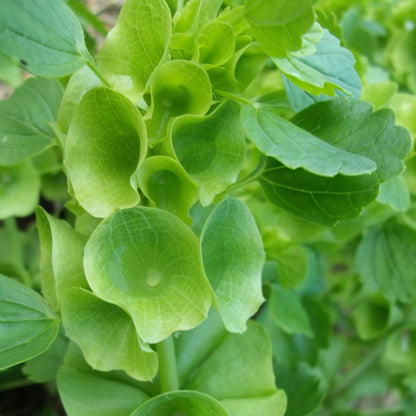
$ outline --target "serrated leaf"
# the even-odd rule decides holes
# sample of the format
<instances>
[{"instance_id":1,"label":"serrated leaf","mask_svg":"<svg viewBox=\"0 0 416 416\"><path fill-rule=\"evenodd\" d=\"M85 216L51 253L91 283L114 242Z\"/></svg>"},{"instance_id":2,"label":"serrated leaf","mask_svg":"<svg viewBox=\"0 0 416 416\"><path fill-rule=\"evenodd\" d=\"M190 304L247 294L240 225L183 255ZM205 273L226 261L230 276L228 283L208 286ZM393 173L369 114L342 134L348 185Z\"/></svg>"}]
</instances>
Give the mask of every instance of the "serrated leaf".
<instances>
[{"instance_id":1,"label":"serrated leaf","mask_svg":"<svg viewBox=\"0 0 416 416\"><path fill-rule=\"evenodd\" d=\"M412 147L412 138L410 134L405 128L395 125L394 113L390 110L384 109L374 112L370 103L359 101L349 101L340 97L339 99L317 103L300 112L293 118L292 122L340 149L344 149L350 152L370 159L377 164L377 175L382 182L401 173L404 169L404 163L402 159L409 153Z\"/></svg>"},{"instance_id":2,"label":"serrated leaf","mask_svg":"<svg viewBox=\"0 0 416 416\"><path fill-rule=\"evenodd\" d=\"M198 240L191 230L174 215L156 208L137 207L116 212L105 220L96 228L86 246L84 260L84 267L89 284L95 293L104 300L122 307L131 315L139 335L145 342L156 343L162 340L176 330L193 328L205 319L211 302L211 290L203 270Z\"/></svg>"},{"instance_id":3,"label":"serrated leaf","mask_svg":"<svg viewBox=\"0 0 416 416\"><path fill-rule=\"evenodd\" d=\"M313 334L307 314L297 294L292 290L283 288L283 287L275 285L273 287L269 302L270 308L270 312L276 324L282 328L286 332L290 334L296 333L300 334L304 334L312 338Z\"/></svg>"},{"instance_id":4,"label":"serrated leaf","mask_svg":"<svg viewBox=\"0 0 416 416\"><path fill-rule=\"evenodd\" d=\"M213 398L205 394L199 392L182 390L183 391L168 392L154 397L146 402L128 416L169 416L174 415L178 416L182 415L191 416L230 416L226 409L217 401Z\"/></svg>"},{"instance_id":5,"label":"serrated leaf","mask_svg":"<svg viewBox=\"0 0 416 416\"><path fill-rule=\"evenodd\" d=\"M66 412L67 416L125 416L129 414L142 403L147 400L149 396L132 383L132 379L118 372L104 373L92 370L84 361L81 352L73 345L71 345L65 358L65 362L58 372L57 379L58 391Z\"/></svg>"},{"instance_id":6,"label":"serrated leaf","mask_svg":"<svg viewBox=\"0 0 416 416\"><path fill-rule=\"evenodd\" d=\"M373 228L363 239L358 248L356 255L356 263L363 282L367 287L373 291L379 290L384 296L391 301L399 300L403 302L409 302L416 298L416 272L413 266L416 253L416 231L412 228L403 225L393 224L379 228Z\"/></svg>"},{"instance_id":7,"label":"serrated leaf","mask_svg":"<svg viewBox=\"0 0 416 416\"><path fill-rule=\"evenodd\" d=\"M190 209L198 199L198 189L195 183L193 183L181 165L174 159L164 156L154 156L145 159L137 174L138 185L147 198L154 203L156 207L166 210L177 216L183 221L189 224L192 222L189 213Z\"/></svg>"},{"instance_id":8,"label":"serrated leaf","mask_svg":"<svg viewBox=\"0 0 416 416\"><path fill-rule=\"evenodd\" d=\"M277 115L269 109L255 108L250 105L245 105L242 110L241 117L244 130L251 141L265 154L278 160L291 169L302 168L312 173L323 176L333 176L340 174L351 176L364 174L373 172L376 168L376 164L366 157L349 152L332 145L285 119Z\"/></svg>"},{"instance_id":9,"label":"serrated leaf","mask_svg":"<svg viewBox=\"0 0 416 416\"><path fill-rule=\"evenodd\" d=\"M116 306L103 301L90 292L80 288L70 288L63 293L61 311L63 323L67 336L79 345L87 362L95 369L102 371L123 370L133 378L144 381L150 381L155 377L158 367L157 354L147 346L146 352L142 348L143 341L139 340L132 321L124 311Z\"/></svg>"},{"instance_id":10,"label":"serrated leaf","mask_svg":"<svg viewBox=\"0 0 416 416\"><path fill-rule=\"evenodd\" d=\"M41 284L43 293L49 305L54 309L58 309L60 305L60 299L65 289L72 287L79 287L88 288L88 284L86 280L83 268L83 254L85 245L87 238L73 230L70 225L63 220L56 219L41 208L36 210L38 232L40 240L41 250Z\"/></svg>"},{"instance_id":11,"label":"serrated leaf","mask_svg":"<svg viewBox=\"0 0 416 416\"><path fill-rule=\"evenodd\" d=\"M243 332L246 328L246 321L253 316L263 302L261 274L265 259L262 240L253 217L245 204L237 199L227 197L216 206L206 222L201 235L201 249L204 268L216 296L217 305L225 326L229 332Z\"/></svg>"},{"instance_id":12,"label":"serrated leaf","mask_svg":"<svg viewBox=\"0 0 416 416\"><path fill-rule=\"evenodd\" d=\"M149 142L152 147L164 140L167 134L168 123L172 118L187 114L204 115L211 106L212 98L211 84L207 73L202 66L193 62L184 60L173 60L165 63L156 69L152 77L150 85L150 90L152 98L151 106L145 116L146 126L148 130Z\"/></svg>"},{"instance_id":13,"label":"serrated leaf","mask_svg":"<svg viewBox=\"0 0 416 416\"><path fill-rule=\"evenodd\" d=\"M0 102L0 165L5 165L10 166L19 163L25 159L40 153L54 144L54 133L48 124L55 121L63 93L62 85L57 81L38 78L31 78L21 85L8 100Z\"/></svg>"},{"instance_id":14,"label":"serrated leaf","mask_svg":"<svg viewBox=\"0 0 416 416\"><path fill-rule=\"evenodd\" d=\"M359 76L354 67L355 63L354 55L347 49L340 46L340 41L326 29L324 29L323 37L315 46L316 52L306 56L296 56L296 54L290 54L284 58L273 58L273 62L286 77L297 86L303 90L315 95L324 94L330 96L335 95L335 91L339 90L357 99L361 96L361 81Z\"/></svg>"},{"instance_id":15,"label":"serrated leaf","mask_svg":"<svg viewBox=\"0 0 416 416\"><path fill-rule=\"evenodd\" d=\"M40 0L28 2L24 0L2 1L0 7L0 52L30 72L40 76L59 78L72 73L79 69L88 61L92 59L86 49L82 27L74 14L62 0Z\"/></svg>"},{"instance_id":16,"label":"serrated leaf","mask_svg":"<svg viewBox=\"0 0 416 416\"><path fill-rule=\"evenodd\" d=\"M367 205L377 197L379 186L379 181L375 173L369 175L349 176L337 175L331 178L314 175L302 169L291 170L287 168L276 160L269 158L265 169L259 181L269 201L298 217L311 222L322 225L333 225L341 220L352 218L359 215L363 207Z\"/></svg>"},{"instance_id":17,"label":"serrated leaf","mask_svg":"<svg viewBox=\"0 0 416 416\"><path fill-rule=\"evenodd\" d=\"M38 356L47 350L57 336L59 327L59 322L57 318L48 307L44 300L38 293L18 282L10 278L0 275L0 369L4 369Z\"/></svg>"},{"instance_id":18,"label":"serrated leaf","mask_svg":"<svg viewBox=\"0 0 416 416\"><path fill-rule=\"evenodd\" d=\"M174 151L179 161L191 178L199 187L199 195L202 205L209 205L217 194L224 190L228 185L236 181L245 159L246 146L240 122L238 105L232 102L225 102L211 114L205 117L189 116L184 116L176 120L172 128L172 143Z\"/></svg>"},{"instance_id":19,"label":"serrated leaf","mask_svg":"<svg viewBox=\"0 0 416 416\"><path fill-rule=\"evenodd\" d=\"M118 208L124 208L136 205L139 201L139 195L136 188L134 174L144 159L147 149L147 140L145 128L141 115L133 103L124 96L108 88L99 87L90 90L84 95L77 109L69 129L68 135L65 142L64 163L76 197L81 206L91 214L97 217L105 217Z\"/></svg>"},{"instance_id":20,"label":"serrated leaf","mask_svg":"<svg viewBox=\"0 0 416 416\"><path fill-rule=\"evenodd\" d=\"M179 375L180 387L186 389L196 390L209 395L220 401L229 412L231 416L249 416L261 411L262 416L283 416L286 406L286 398L284 392L276 389L272 367L271 354L271 346L264 330L259 324L252 321L248 321L247 330L242 334L231 334L225 330L218 315L212 311L208 320L193 330L182 333L176 341L177 362Z\"/></svg>"},{"instance_id":21,"label":"serrated leaf","mask_svg":"<svg viewBox=\"0 0 416 416\"><path fill-rule=\"evenodd\" d=\"M302 47L302 36L313 24L315 20L314 10L312 6L315 0L299 0L295 2L291 0L285 0L277 3L266 0L248 0L245 4L245 17L262 49L269 55L273 57L282 57L286 56L288 52L297 50Z\"/></svg>"},{"instance_id":22,"label":"serrated leaf","mask_svg":"<svg viewBox=\"0 0 416 416\"><path fill-rule=\"evenodd\" d=\"M0 166L0 220L12 216L23 217L32 214L39 200L40 186L40 178L38 173L30 161L27 160L13 166Z\"/></svg>"},{"instance_id":23,"label":"serrated leaf","mask_svg":"<svg viewBox=\"0 0 416 416\"><path fill-rule=\"evenodd\" d=\"M146 0L128 0L123 6L116 24L106 39L97 59L100 67L107 78L116 88L130 97L137 99L144 91L152 73L161 61L166 51L171 31L171 18L169 8L164 0L154 0L150 2Z\"/></svg>"}]
</instances>

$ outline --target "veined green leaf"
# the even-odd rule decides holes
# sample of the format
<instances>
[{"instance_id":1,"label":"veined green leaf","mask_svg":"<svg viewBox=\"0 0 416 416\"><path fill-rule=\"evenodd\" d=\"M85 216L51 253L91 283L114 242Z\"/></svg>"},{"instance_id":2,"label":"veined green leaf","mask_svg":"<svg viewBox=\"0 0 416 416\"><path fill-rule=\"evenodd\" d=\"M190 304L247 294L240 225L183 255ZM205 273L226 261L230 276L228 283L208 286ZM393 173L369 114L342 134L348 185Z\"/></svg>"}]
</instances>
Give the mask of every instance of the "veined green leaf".
<instances>
[{"instance_id":1,"label":"veined green leaf","mask_svg":"<svg viewBox=\"0 0 416 416\"><path fill-rule=\"evenodd\" d=\"M107 79L119 90L128 96L137 99L144 91L152 73L164 56L171 33L171 18L169 8L164 0L128 0L123 6L116 25L106 39L97 59L98 63Z\"/></svg>"},{"instance_id":2,"label":"veined green leaf","mask_svg":"<svg viewBox=\"0 0 416 416\"><path fill-rule=\"evenodd\" d=\"M302 46L302 36L313 24L315 20L314 10L312 6L317 0L300 0L296 1L288 0L279 1L278 3L267 0L247 0L245 6L245 16L257 40L264 51L269 55L275 57L285 57L290 51L299 50Z\"/></svg>"},{"instance_id":3,"label":"veined green leaf","mask_svg":"<svg viewBox=\"0 0 416 416\"><path fill-rule=\"evenodd\" d=\"M340 174L351 176L366 174L373 172L377 166L373 161L364 156L354 154L330 144L287 120L278 116L268 109L257 109L250 105L245 105L241 111L242 123L247 135L264 154L275 158L291 169L302 168L317 175L326 176L333 176Z\"/></svg>"},{"instance_id":4,"label":"veined green leaf","mask_svg":"<svg viewBox=\"0 0 416 416\"><path fill-rule=\"evenodd\" d=\"M369 175L349 176L337 175L331 178L314 175L302 169L289 169L274 159L269 158L265 169L259 181L268 199L273 203L293 214L305 220L322 225L332 225L341 220L352 218L359 215L363 207L367 205L377 197L379 186L379 181L375 173Z\"/></svg>"},{"instance_id":5,"label":"veined green leaf","mask_svg":"<svg viewBox=\"0 0 416 416\"><path fill-rule=\"evenodd\" d=\"M24 0L2 1L0 7L0 53L8 57L28 71L37 75L48 77L62 77L76 71L88 61L92 59L86 49L82 27L74 14L62 0L38 0L28 2Z\"/></svg>"},{"instance_id":6,"label":"veined green leaf","mask_svg":"<svg viewBox=\"0 0 416 416\"><path fill-rule=\"evenodd\" d=\"M356 256L356 263L362 279L365 285L373 291L379 290L384 296L391 301L396 301L409 302L416 298L416 272L413 266L416 253L416 231L412 228L402 225L389 225L382 228L374 228L366 235L360 244Z\"/></svg>"},{"instance_id":7,"label":"veined green leaf","mask_svg":"<svg viewBox=\"0 0 416 416\"><path fill-rule=\"evenodd\" d=\"M101 223L93 233L85 248L84 265L87 279L94 292L105 301L119 305L131 315L139 335L145 342L156 343L162 340L175 331L182 329L189 329L201 323L205 318L211 303L212 292L203 270L198 239L187 226L172 214L155 208L137 207L116 212Z\"/></svg>"},{"instance_id":8,"label":"veined green leaf","mask_svg":"<svg viewBox=\"0 0 416 416\"><path fill-rule=\"evenodd\" d=\"M292 82L303 90L315 95L324 94L330 96L334 96L337 89L357 99L361 96L361 83L360 78L354 67L355 63L355 59L352 53L347 49L340 46L340 41L327 30L324 28L324 33L320 42L315 45L317 51L311 55L303 56L296 56L296 54L290 54L284 58L273 58L273 61L282 73Z\"/></svg>"},{"instance_id":9,"label":"veined green leaf","mask_svg":"<svg viewBox=\"0 0 416 416\"><path fill-rule=\"evenodd\" d=\"M202 205L209 205L217 194L221 192L230 184L236 181L245 159L246 147L240 121L238 105L232 102L226 102L221 105L211 114L205 117L191 116L184 116L176 120L172 128L172 143L174 151L179 161L191 178L199 187L199 195Z\"/></svg>"},{"instance_id":10,"label":"veined green leaf","mask_svg":"<svg viewBox=\"0 0 416 416\"><path fill-rule=\"evenodd\" d=\"M159 395L146 402L128 416L170 416L174 415L179 416L183 415L190 416L230 416L226 409L217 401L213 398L205 394L199 392L182 390L183 391L178 391L166 393Z\"/></svg>"},{"instance_id":11,"label":"veined green leaf","mask_svg":"<svg viewBox=\"0 0 416 416\"><path fill-rule=\"evenodd\" d=\"M145 116L146 126L148 130L149 142L152 147L166 138L168 122L171 118L180 116L186 114L204 115L210 107L212 102L211 84L207 73L202 66L190 61L182 60L173 60L165 63L157 68L152 77L150 85L150 89L152 97L152 102L148 112Z\"/></svg>"},{"instance_id":12,"label":"veined green leaf","mask_svg":"<svg viewBox=\"0 0 416 416\"><path fill-rule=\"evenodd\" d=\"M292 120L292 122L332 145L358 155L363 156L375 162L377 166L377 175L380 181L384 181L401 173L404 169L404 163L402 159L409 153L412 147L412 137L404 127L394 125L395 119L394 114L391 110L385 109L373 112L371 104L360 101L349 101L343 98L334 100L321 102L309 107L296 115Z\"/></svg>"},{"instance_id":13,"label":"veined green leaf","mask_svg":"<svg viewBox=\"0 0 416 416\"><path fill-rule=\"evenodd\" d=\"M31 78L21 85L7 101L0 102L0 165L14 165L28 158L41 152L54 144L54 133L48 124L55 121L62 97L63 93L62 87L58 81L38 78Z\"/></svg>"},{"instance_id":14,"label":"veined green leaf","mask_svg":"<svg viewBox=\"0 0 416 416\"><path fill-rule=\"evenodd\" d=\"M64 164L73 187L75 196L82 207L91 214L98 217L105 217L116 209L134 206L139 202L139 195L136 188L134 174L144 159L147 149L147 140L145 127L139 112L132 102L122 95L108 88L99 87L90 90L84 95L77 109L71 124L65 144Z\"/></svg>"},{"instance_id":15,"label":"veined green leaf","mask_svg":"<svg viewBox=\"0 0 416 416\"><path fill-rule=\"evenodd\" d=\"M103 301L90 292L80 288L70 288L63 293L62 300L62 306L61 311L63 323L67 336L79 345L87 362L95 369L102 371L123 370L132 377L139 380L150 381L155 377L158 367L158 360L157 355L148 345L145 352L142 348L143 341L139 340L132 321L124 311L116 306Z\"/></svg>"},{"instance_id":16,"label":"veined green leaf","mask_svg":"<svg viewBox=\"0 0 416 416\"><path fill-rule=\"evenodd\" d=\"M215 294L219 311L225 326L231 332L243 332L246 328L246 323L249 318L254 315L264 300L262 293L262 283L261 276L265 258L262 240L253 217L245 204L237 199L227 197L212 212L205 225L201 235L201 249L204 268Z\"/></svg>"},{"instance_id":17,"label":"veined green leaf","mask_svg":"<svg viewBox=\"0 0 416 416\"><path fill-rule=\"evenodd\" d=\"M40 190L40 178L38 173L30 161L26 160L19 164L12 166L0 166L0 220L12 216L23 217L32 213L38 203Z\"/></svg>"},{"instance_id":18,"label":"veined green leaf","mask_svg":"<svg viewBox=\"0 0 416 416\"><path fill-rule=\"evenodd\" d=\"M408 187L403 177L402 176L398 176L392 178L381 184L380 188L380 192L376 200L382 204L391 206L395 210L404 212L408 210L411 205L411 201L410 192Z\"/></svg>"},{"instance_id":19,"label":"veined green leaf","mask_svg":"<svg viewBox=\"0 0 416 416\"><path fill-rule=\"evenodd\" d=\"M87 238L83 235L76 232L65 221L54 218L40 207L36 210L37 220L37 224L41 247L41 284L43 293L49 305L54 309L59 309L60 303L60 299L65 289L72 287L78 287L89 288L88 284L86 280L83 268L83 254L85 245Z\"/></svg>"},{"instance_id":20,"label":"veined green leaf","mask_svg":"<svg viewBox=\"0 0 416 416\"><path fill-rule=\"evenodd\" d=\"M252 321L248 322L246 331L242 334L232 334L226 331L218 315L212 311L209 318L201 325L193 330L182 333L176 341L177 363L181 388L186 389L196 390L214 397L227 409L231 416L250 416L258 412L263 416L283 416L286 406L286 397L284 391L276 389L273 374L270 343L262 326Z\"/></svg>"},{"instance_id":21,"label":"veined green leaf","mask_svg":"<svg viewBox=\"0 0 416 416\"><path fill-rule=\"evenodd\" d=\"M286 332L290 334L296 333L303 334L312 337L313 333L310 324L307 313L302 305L301 301L293 290L283 288L279 286L275 285L272 291L269 302L270 311L275 322L279 326Z\"/></svg>"},{"instance_id":22,"label":"veined green leaf","mask_svg":"<svg viewBox=\"0 0 416 416\"><path fill-rule=\"evenodd\" d=\"M0 369L4 369L12 366L37 356L45 352L57 336L59 327L59 322L57 318L51 311L43 299L38 293L18 282L10 278L0 275Z\"/></svg>"},{"instance_id":23,"label":"veined green leaf","mask_svg":"<svg viewBox=\"0 0 416 416\"><path fill-rule=\"evenodd\" d=\"M134 384L132 379L120 372L116 372L104 373L92 370L85 362L81 353L76 346L72 344L69 348L63 365L58 372L57 380L58 390L66 412L68 416L127 416L142 403L150 397Z\"/></svg>"},{"instance_id":24,"label":"veined green leaf","mask_svg":"<svg viewBox=\"0 0 416 416\"><path fill-rule=\"evenodd\" d=\"M174 159L164 156L154 156L145 159L137 174L138 184L144 194L148 198L159 208L164 209L176 215L183 221L190 224L192 222L189 213L190 209L198 199L198 187L191 180L180 164Z\"/></svg>"}]
</instances>

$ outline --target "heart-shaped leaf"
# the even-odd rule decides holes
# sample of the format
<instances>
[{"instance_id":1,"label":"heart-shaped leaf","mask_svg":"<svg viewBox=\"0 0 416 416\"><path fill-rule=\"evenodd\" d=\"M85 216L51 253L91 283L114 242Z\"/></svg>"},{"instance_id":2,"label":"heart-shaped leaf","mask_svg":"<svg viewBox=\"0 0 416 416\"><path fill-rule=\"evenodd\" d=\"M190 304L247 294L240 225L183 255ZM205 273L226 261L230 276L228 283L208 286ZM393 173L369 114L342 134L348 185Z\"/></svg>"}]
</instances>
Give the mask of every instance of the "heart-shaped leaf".
<instances>
[{"instance_id":1,"label":"heart-shaped leaf","mask_svg":"<svg viewBox=\"0 0 416 416\"><path fill-rule=\"evenodd\" d=\"M69 129L65 144L64 164L67 170L77 200L84 209L96 217L105 217L118 208L130 207L138 204L139 196L136 187L134 175L144 158L147 150L147 141L145 127L139 112L133 103L124 96L108 88L99 87L90 90L84 95L77 109Z\"/></svg>"},{"instance_id":2,"label":"heart-shaped leaf","mask_svg":"<svg viewBox=\"0 0 416 416\"><path fill-rule=\"evenodd\" d=\"M101 223L93 233L85 249L84 265L87 278L92 289L103 300L120 306L131 315L139 335L145 342L156 343L162 340L175 331L182 329L190 329L202 322L206 317L211 301L212 292L203 270L198 240L191 230L174 215L156 208L138 207L115 212Z\"/></svg>"},{"instance_id":3,"label":"heart-shaped leaf","mask_svg":"<svg viewBox=\"0 0 416 416\"><path fill-rule=\"evenodd\" d=\"M258 309L264 300L262 293L262 281L261 276L265 258L262 239L255 222L247 206L242 202L236 199L228 197L221 202L213 211L207 221L201 235L201 247L204 269L215 293L219 311L227 329L232 332L243 332L246 328L246 322Z\"/></svg>"},{"instance_id":4,"label":"heart-shaped leaf","mask_svg":"<svg viewBox=\"0 0 416 416\"><path fill-rule=\"evenodd\" d=\"M144 91L152 73L164 56L171 32L171 17L169 8L164 0L154 0L150 2L146 0L128 0L123 6L115 27L108 35L98 56L98 63L107 79L119 90L128 96L137 99Z\"/></svg>"},{"instance_id":5,"label":"heart-shaped leaf","mask_svg":"<svg viewBox=\"0 0 416 416\"><path fill-rule=\"evenodd\" d=\"M334 176L339 173L350 176L370 173L376 169L376 164L365 156L357 155L329 144L287 120L276 115L268 109L257 109L250 105L245 105L241 114L243 126L248 136L264 154L275 158L291 169L302 168L317 175L326 176Z\"/></svg>"},{"instance_id":6,"label":"heart-shaped leaf","mask_svg":"<svg viewBox=\"0 0 416 416\"><path fill-rule=\"evenodd\" d=\"M199 195L202 205L209 205L217 194L221 192L230 184L236 181L245 159L246 149L244 134L241 127L238 105L232 102L225 102L209 115L204 117L192 116L184 116L176 120L172 128L172 143L174 151L179 161L195 183L199 185Z\"/></svg>"},{"instance_id":7,"label":"heart-shaped leaf","mask_svg":"<svg viewBox=\"0 0 416 416\"><path fill-rule=\"evenodd\" d=\"M47 123L55 122L59 106L62 98L63 92L62 86L58 81L39 78L30 78L16 90L8 100L0 102L0 165L14 165L30 157L40 153L54 144L54 132Z\"/></svg>"},{"instance_id":8,"label":"heart-shaped leaf","mask_svg":"<svg viewBox=\"0 0 416 416\"><path fill-rule=\"evenodd\" d=\"M18 282L0 274L0 370L7 368L37 356L41 354L47 350L57 336L59 327L59 321L49 308L43 299L38 293Z\"/></svg>"},{"instance_id":9,"label":"heart-shaped leaf","mask_svg":"<svg viewBox=\"0 0 416 416\"><path fill-rule=\"evenodd\" d=\"M80 68L88 61L92 60L85 46L83 30L77 18L62 0L38 0L28 2L24 0L17 0L10 2L0 2L0 52L30 72L42 76L59 78L74 72Z\"/></svg>"},{"instance_id":10,"label":"heart-shaped leaf","mask_svg":"<svg viewBox=\"0 0 416 416\"><path fill-rule=\"evenodd\" d=\"M79 345L87 362L95 369L102 371L123 370L132 377L139 380L150 381L155 377L158 366L157 354L147 346L145 352L142 348L143 342L139 340L132 321L124 311L116 306L103 301L90 292L80 288L72 288L65 291L62 298L62 306L61 311L63 323L67 336Z\"/></svg>"}]
</instances>

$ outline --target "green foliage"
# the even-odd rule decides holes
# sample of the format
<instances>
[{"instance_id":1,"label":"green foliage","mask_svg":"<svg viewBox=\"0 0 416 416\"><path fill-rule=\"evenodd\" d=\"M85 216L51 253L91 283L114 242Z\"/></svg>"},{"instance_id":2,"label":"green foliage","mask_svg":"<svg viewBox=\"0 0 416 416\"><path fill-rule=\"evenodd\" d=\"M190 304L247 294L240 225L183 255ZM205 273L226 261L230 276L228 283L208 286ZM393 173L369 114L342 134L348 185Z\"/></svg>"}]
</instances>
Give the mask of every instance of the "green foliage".
<instances>
[{"instance_id":1,"label":"green foliage","mask_svg":"<svg viewBox=\"0 0 416 416\"><path fill-rule=\"evenodd\" d=\"M415 371L416 337L416 274L413 266L416 253L416 161L413 149L416 104L415 7L411 1L255 0L126 0L114 28L108 29L83 3L75 0L13 0L0 3L0 77L15 90L0 107L0 390L29 383L46 383L58 392L68 416L254 416L279 416L393 414L413 415L416 392ZM105 38L101 48L89 32L91 28ZM393 407L384 409L383 397L395 398Z\"/></svg>"}]
</instances>

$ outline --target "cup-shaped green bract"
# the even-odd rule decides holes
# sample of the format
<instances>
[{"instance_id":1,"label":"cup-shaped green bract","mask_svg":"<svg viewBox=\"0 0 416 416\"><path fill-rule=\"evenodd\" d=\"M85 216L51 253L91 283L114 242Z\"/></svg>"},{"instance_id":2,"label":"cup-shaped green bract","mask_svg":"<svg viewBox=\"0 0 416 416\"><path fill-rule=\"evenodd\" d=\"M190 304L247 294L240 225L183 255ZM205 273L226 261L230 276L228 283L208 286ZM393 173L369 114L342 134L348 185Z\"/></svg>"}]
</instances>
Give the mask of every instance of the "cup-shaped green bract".
<instances>
[{"instance_id":1,"label":"cup-shaped green bract","mask_svg":"<svg viewBox=\"0 0 416 416\"><path fill-rule=\"evenodd\" d=\"M140 188L147 198L154 202L155 206L159 208L164 209L174 214L187 223L191 223L191 218L188 212L191 207L198 200L198 189L195 183L189 177L181 165L174 159L164 156L155 156L146 159L138 172L138 183Z\"/></svg>"},{"instance_id":2,"label":"cup-shaped green bract","mask_svg":"<svg viewBox=\"0 0 416 416\"><path fill-rule=\"evenodd\" d=\"M137 207L118 211L106 219L96 228L86 246L84 260L84 266L88 282L95 293L104 300L118 305L130 314L140 337L146 342L157 343L175 331L193 328L205 320L211 301L212 291L203 270L198 240L191 230L174 215L156 208Z\"/></svg>"},{"instance_id":3,"label":"cup-shaped green bract","mask_svg":"<svg viewBox=\"0 0 416 416\"><path fill-rule=\"evenodd\" d=\"M100 217L105 217L118 208L126 208L136 205L139 201L139 197L134 181L134 174L144 159L147 149L147 140L145 128L140 113L133 103L124 96L108 88L99 87L90 90L84 95L78 107L71 123L65 143L65 152L64 163L76 197L80 205L93 216Z\"/></svg>"},{"instance_id":4,"label":"cup-shaped green bract","mask_svg":"<svg viewBox=\"0 0 416 416\"><path fill-rule=\"evenodd\" d=\"M173 117L177 117L186 114L204 115L211 106L212 100L211 84L207 72L199 65L193 62L182 60L172 60L158 67L153 74L150 85L152 100L151 106L146 117L146 122L150 145L160 142L165 138L168 121Z\"/></svg>"}]
</instances>

